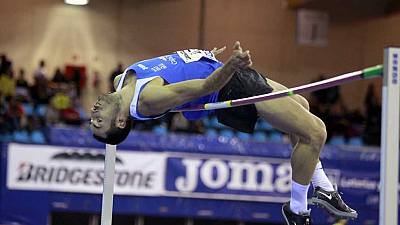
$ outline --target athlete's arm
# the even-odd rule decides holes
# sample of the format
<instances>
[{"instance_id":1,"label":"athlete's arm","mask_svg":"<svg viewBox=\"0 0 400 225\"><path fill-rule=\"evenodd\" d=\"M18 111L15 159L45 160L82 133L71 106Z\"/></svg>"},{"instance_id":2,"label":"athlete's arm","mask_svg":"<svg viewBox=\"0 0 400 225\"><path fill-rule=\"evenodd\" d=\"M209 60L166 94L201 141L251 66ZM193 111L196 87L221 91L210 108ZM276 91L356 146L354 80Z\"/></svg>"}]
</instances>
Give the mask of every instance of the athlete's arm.
<instances>
[{"instance_id":1,"label":"athlete's arm","mask_svg":"<svg viewBox=\"0 0 400 225\"><path fill-rule=\"evenodd\" d=\"M211 75L205 79L195 79L167 85L163 85L163 79L158 78L150 82L142 91L139 100L139 105L138 109L141 114L147 116L155 115L163 113L177 106L219 90L230 80L235 70L249 66L252 64L249 51L243 52L238 41L234 46L232 55L223 67L216 69Z\"/></svg>"}]
</instances>

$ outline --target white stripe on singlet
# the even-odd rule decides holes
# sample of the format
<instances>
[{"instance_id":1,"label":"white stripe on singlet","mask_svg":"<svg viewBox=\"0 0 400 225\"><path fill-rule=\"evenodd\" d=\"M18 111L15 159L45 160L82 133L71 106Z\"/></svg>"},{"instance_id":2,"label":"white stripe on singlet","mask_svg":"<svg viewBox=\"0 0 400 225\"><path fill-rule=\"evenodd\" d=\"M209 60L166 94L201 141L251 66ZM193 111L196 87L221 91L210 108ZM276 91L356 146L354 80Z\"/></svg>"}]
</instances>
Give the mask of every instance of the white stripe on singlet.
<instances>
[{"instance_id":1,"label":"white stripe on singlet","mask_svg":"<svg viewBox=\"0 0 400 225\"><path fill-rule=\"evenodd\" d=\"M156 78L160 76L155 76L153 77L146 78L142 79L139 79L136 81L134 95L130 105L130 115L136 119L141 120L145 120L156 119L161 117L165 114L159 115L155 117L144 117L138 114L138 110L137 109L140 93L142 89L147 83ZM128 69L126 69L122 74L122 75L118 83L118 85L116 89L117 92L122 90L123 85L124 81L127 74Z\"/></svg>"},{"instance_id":2,"label":"white stripe on singlet","mask_svg":"<svg viewBox=\"0 0 400 225\"><path fill-rule=\"evenodd\" d=\"M136 82L134 94L130 107L130 115L136 119L141 120L145 120L156 119L162 117L165 113L161 115L158 115L154 117L146 117L139 115L138 110L137 111L139 97L142 90L146 84L155 79L161 76L153 76L155 77L151 77L140 79L139 78Z\"/></svg>"},{"instance_id":3,"label":"white stripe on singlet","mask_svg":"<svg viewBox=\"0 0 400 225\"><path fill-rule=\"evenodd\" d=\"M118 82L118 87L117 85L116 91L119 92L122 88L124 81L125 78L128 70L127 68L122 74L122 76Z\"/></svg>"}]
</instances>

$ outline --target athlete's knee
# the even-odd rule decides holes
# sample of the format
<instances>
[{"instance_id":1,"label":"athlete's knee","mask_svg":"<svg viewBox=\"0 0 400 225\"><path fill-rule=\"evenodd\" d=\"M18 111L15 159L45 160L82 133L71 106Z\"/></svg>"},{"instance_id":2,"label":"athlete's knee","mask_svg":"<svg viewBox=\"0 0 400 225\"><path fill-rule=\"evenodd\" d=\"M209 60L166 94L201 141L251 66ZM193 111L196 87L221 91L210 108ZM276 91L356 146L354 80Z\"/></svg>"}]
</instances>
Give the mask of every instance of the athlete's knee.
<instances>
[{"instance_id":1,"label":"athlete's knee","mask_svg":"<svg viewBox=\"0 0 400 225\"><path fill-rule=\"evenodd\" d=\"M314 148L320 152L322 149L325 143L327 136L326 126L325 125L323 121L317 117L313 117L315 122L310 131L311 131L311 143L314 147Z\"/></svg>"},{"instance_id":2,"label":"athlete's knee","mask_svg":"<svg viewBox=\"0 0 400 225\"><path fill-rule=\"evenodd\" d=\"M300 95L296 95L297 101L297 102L303 106L303 107L309 111L310 109L309 102L304 97Z\"/></svg>"},{"instance_id":3,"label":"athlete's knee","mask_svg":"<svg viewBox=\"0 0 400 225\"><path fill-rule=\"evenodd\" d=\"M295 147L299 141L300 139L298 136L292 133L291 133L287 136L289 136L289 140L292 147Z\"/></svg>"},{"instance_id":4,"label":"athlete's knee","mask_svg":"<svg viewBox=\"0 0 400 225\"><path fill-rule=\"evenodd\" d=\"M318 118L317 117L313 117L312 121L307 128L306 134L306 140L308 143L312 148L312 150L319 154L322 150L326 140L327 134L326 128L324 122Z\"/></svg>"}]
</instances>

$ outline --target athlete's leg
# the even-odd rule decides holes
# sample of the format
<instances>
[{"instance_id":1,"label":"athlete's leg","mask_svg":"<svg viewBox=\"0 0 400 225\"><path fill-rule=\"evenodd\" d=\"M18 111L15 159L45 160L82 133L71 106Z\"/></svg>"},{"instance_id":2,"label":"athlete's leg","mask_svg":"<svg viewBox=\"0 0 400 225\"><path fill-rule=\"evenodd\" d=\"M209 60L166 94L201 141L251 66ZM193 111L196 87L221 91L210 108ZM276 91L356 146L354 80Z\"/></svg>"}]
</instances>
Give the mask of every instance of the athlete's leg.
<instances>
[{"instance_id":1,"label":"athlete's leg","mask_svg":"<svg viewBox=\"0 0 400 225\"><path fill-rule=\"evenodd\" d=\"M358 213L347 205L340 196L338 192L334 190L332 183L330 182L323 169L321 162L318 162L312 175L311 181L315 189L311 200L311 204L318 204L322 206L331 214L341 218L357 218ZM294 176L293 175L291 201L289 206L292 211L302 209L302 210L306 209L304 201L304 196L307 196L307 192L308 186L301 185L296 183ZM296 160L294 155L299 153L299 149L302 145L300 137L295 132L290 134L292 145L294 148L292 159L292 164ZM304 98L299 95L295 95L290 97L301 105L305 109L309 111L308 102ZM268 83L273 87L274 91L284 90L286 87L274 81L268 80ZM288 205L284 205L285 212L284 215L287 220L288 218L287 209ZM294 168L292 165L293 173L297 173ZM331 198L327 198L324 196L331 196ZM291 205L293 201L295 204Z\"/></svg>"},{"instance_id":2,"label":"athlete's leg","mask_svg":"<svg viewBox=\"0 0 400 225\"><path fill-rule=\"evenodd\" d=\"M298 94L294 94L296 95L290 96L292 98L306 109L309 111L310 109L309 103L308 102L304 97ZM273 92L278 91L286 90L289 89L285 86L275 81L268 79L267 80L268 84L273 88Z\"/></svg>"},{"instance_id":3,"label":"athlete's leg","mask_svg":"<svg viewBox=\"0 0 400 225\"><path fill-rule=\"evenodd\" d=\"M318 162L314 171L311 181L314 187L318 186L322 188L327 191L334 191L333 185L332 184L326 175L323 169L321 162ZM309 111L310 109L308 101L303 97L300 95L295 95L290 97L292 98L306 109ZM275 91L280 91L285 90L288 88L283 85L274 81L270 80L267 81L274 90ZM289 134L289 138L292 146L294 148L297 144L299 140L299 137L293 134Z\"/></svg>"},{"instance_id":4,"label":"athlete's leg","mask_svg":"<svg viewBox=\"0 0 400 225\"><path fill-rule=\"evenodd\" d=\"M308 101L302 96L297 94L290 97L297 102L302 106L309 111L310 109L310 107ZM288 89L287 87L277 82L268 79L268 84L273 88L273 92L280 91ZM289 139L292 146L293 147L295 147L299 140L299 139L296 135L292 134L287 134L289 135Z\"/></svg>"},{"instance_id":5,"label":"athlete's leg","mask_svg":"<svg viewBox=\"0 0 400 225\"><path fill-rule=\"evenodd\" d=\"M256 103L256 107L259 115L276 128L289 134L293 134L299 137L299 142L294 148L291 161L293 173L293 180L304 185L308 185L310 181L319 157L320 152L325 143L326 135L325 125L321 120L312 114L290 96L277 99Z\"/></svg>"},{"instance_id":6,"label":"athlete's leg","mask_svg":"<svg viewBox=\"0 0 400 225\"><path fill-rule=\"evenodd\" d=\"M308 109L298 102L300 98L296 96L286 97L273 100L266 101L255 104L259 115L276 128L286 133L295 135L298 139L297 143L294 147L291 159L292 173L292 184L290 208L294 213L299 214L307 211L307 193L310 181L319 160L319 154L322 149L326 139L326 132L324 123L318 118L309 112ZM268 82L276 91L285 87L277 83L268 80Z\"/></svg>"}]
</instances>

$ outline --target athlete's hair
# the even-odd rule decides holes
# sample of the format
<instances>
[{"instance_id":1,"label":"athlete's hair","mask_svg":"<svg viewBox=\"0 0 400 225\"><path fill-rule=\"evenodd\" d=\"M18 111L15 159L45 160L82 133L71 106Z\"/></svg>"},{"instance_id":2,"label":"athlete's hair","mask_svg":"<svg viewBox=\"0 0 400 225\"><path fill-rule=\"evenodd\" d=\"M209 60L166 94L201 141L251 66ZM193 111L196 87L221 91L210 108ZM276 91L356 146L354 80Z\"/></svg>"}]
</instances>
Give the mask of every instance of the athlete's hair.
<instances>
[{"instance_id":1,"label":"athlete's hair","mask_svg":"<svg viewBox=\"0 0 400 225\"><path fill-rule=\"evenodd\" d=\"M116 145L124 141L130 132L132 127L132 119L129 117L128 116L125 127L123 128L122 129L115 126L115 119L112 121L111 126L106 133L106 137L104 138L97 135L93 134L93 137L97 140L104 143L109 144Z\"/></svg>"}]
</instances>

